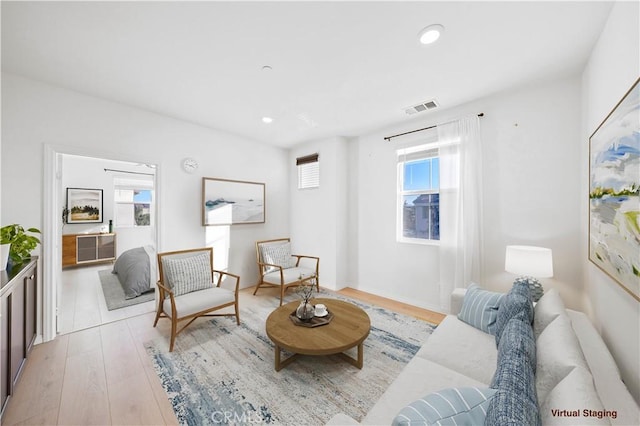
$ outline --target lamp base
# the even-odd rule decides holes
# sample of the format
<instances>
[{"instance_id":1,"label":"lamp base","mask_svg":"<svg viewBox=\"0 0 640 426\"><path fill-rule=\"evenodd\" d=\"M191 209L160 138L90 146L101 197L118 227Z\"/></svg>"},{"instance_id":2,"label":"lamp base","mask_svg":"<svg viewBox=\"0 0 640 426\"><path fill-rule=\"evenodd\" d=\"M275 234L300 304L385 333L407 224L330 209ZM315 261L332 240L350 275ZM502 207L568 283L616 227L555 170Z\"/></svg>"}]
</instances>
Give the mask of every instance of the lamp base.
<instances>
[{"instance_id":1,"label":"lamp base","mask_svg":"<svg viewBox=\"0 0 640 426\"><path fill-rule=\"evenodd\" d=\"M540 282L536 278L532 277L524 276L516 278L516 282L522 281L527 283L530 291L531 297L533 302L538 302L543 295L544 294L544 290Z\"/></svg>"}]
</instances>

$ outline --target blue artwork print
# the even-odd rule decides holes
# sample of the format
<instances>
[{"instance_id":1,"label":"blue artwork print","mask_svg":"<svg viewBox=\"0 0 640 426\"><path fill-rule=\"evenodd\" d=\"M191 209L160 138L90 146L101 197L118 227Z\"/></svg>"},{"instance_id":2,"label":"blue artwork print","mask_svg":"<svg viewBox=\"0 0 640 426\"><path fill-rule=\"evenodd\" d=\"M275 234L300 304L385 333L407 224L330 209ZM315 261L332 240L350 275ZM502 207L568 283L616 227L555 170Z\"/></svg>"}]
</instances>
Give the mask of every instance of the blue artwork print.
<instances>
[{"instance_id":1,"label":"blue artwork print","mask_svg":"<svg viewBox=\"0 0 640 426\"><path fill-rule=\"evenodd\" d=\"M621 286L640 302L640 78L590 138L590 180L589 195L590 213L589 256L590 260L618 282Z\"/></svg>"}]
</instances>

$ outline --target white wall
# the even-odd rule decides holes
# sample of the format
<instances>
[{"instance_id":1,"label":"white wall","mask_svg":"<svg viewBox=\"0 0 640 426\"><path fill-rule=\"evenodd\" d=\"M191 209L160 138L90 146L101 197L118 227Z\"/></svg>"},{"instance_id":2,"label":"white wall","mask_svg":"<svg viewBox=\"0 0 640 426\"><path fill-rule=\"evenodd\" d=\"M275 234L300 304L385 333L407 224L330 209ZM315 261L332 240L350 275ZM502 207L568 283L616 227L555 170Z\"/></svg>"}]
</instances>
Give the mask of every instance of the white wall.
<instances>
[{"instance_id":1,"label":"white wall","mask_svg":"<svg viewBox=\"0 0 640 426\"><path fill-rule=\"evenodd\" d=\"M546 288L557 287L570 307L580 307L582 289L580 247L580 202L582 195L578 190L582 168L578 161L580 133L580 80L575 76L548 82L539 82L530 86L495 95L451 110L427 113L420 119L362 136L350 147L358 165L352 169L351 179L357 180L357 195L350 198L350 208L358 213L352 225L358 228L357 279L359 289L425 307L439 310L439 266L438 247L397 243L395 239L396 213L396 173L395 142L386 142L383 137L448 120L466 114L485 112L481 122L484 150L483 200L485 277L480 285L502 291L509 289L515 277L504 271L505 246L509 244L530 244L553 248L555 263L555 278L542 280Z\"/></svg>"},{"instance_id":2,"label":"white wall","mask_svg":"<svg viewBox=\"0 0 640 426\"><path fill-rule=\"evenodd\" d=\"M202 177L215 177L266 183L267 197L266 224L233 226L229 231L229 270L242 276L242 286L254 285L257 272L254 253L254 241L276 234L287 234L289 229L289 209L287 164L288 154L285 150L256 143L241 137L59 88L11 74L2 73L2 218L5 223L18 222L28 226L43 227L43 180L51 178L43 175L43 145L48 144L84 155L110 159L155 164L159 165L160 195L160 251L203 246L207 241L201 215ZM198 159L201 166L195 174L187 174L181 170L181 160L189 156Z\"/></svg>"},{"instance_id":3,"label":"white wall","mask_svg":"<svg viewBox=\"0 0 640 426\"><path fill-rule=\"evenodd\" d=\"M347 258L349 242L347 231L347 202L348 198L347 169L348 162L347 141L341 137L311 142L299 145L290 151L288 169L291 177L289 185L291 200L291 230L292 248L294 253L311 255L320 257L320 282L322 286L332 289L338 289L350 285L347 278L350 265ZM318 152L319 156L320 188L297 190L297 172L295 158Z\"/></svg>"},{"instance_id":4,"label":"white wall","mask_svg":"<svg viewBox=\"0 0 640 426\"><path fill-rule=\"evenodd\" d=\"M617 362L624 381L636 400L640 402L640 304L598 268L588 261L588 187L588 139L640 75L640 2L616 2L612 10L607 23L592 53L583 75L583 126L580 162L582 166L581 191L584 195L580 211L582 235L581 248L582 267L586 276L586 293L595 323Z\"/></svg>"}]
</instances>

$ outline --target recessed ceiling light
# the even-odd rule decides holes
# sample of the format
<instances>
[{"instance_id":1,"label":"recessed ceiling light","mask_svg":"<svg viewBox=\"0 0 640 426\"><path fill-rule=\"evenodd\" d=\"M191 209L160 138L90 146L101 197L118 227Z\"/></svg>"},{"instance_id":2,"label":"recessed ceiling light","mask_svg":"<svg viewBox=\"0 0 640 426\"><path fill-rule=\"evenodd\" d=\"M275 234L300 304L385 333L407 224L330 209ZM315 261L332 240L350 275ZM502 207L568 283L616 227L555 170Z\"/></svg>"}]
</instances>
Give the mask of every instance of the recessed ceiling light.
<instances>
[{"instance_id":1,"label":"recessed ceiling light","mask_svg":"<svg viewBox=\"0 0 640 426\"><path fill-rule=\"evenodd\" d=\"M272 70L272 67L268 65L264 65L261 69L263 69L261 70L267 72Z\"/></svg>"},{"instance_id":2,"label":"recessed ceiling light","mask_svg":"<svg viewBox=\"0 0 640 426\"><path fill-rule=\"evenodd\" d=\"M269 124L273 122L273 118L265 116L266 117L262 117L262 122L266 124Z\"/></svg>"},{"instance_id":3,"label":"recessed ceiling light","mask_svg":"<svg viewBox=\"0 0 640 426\"><path fill-rule=\"evenodd\" d=\"M434 24L428 26L419 32L418 36L420 43L425 44L431 44L438 40L444 31L444 27L438 24Z\"/></svg>"}]
</instances>

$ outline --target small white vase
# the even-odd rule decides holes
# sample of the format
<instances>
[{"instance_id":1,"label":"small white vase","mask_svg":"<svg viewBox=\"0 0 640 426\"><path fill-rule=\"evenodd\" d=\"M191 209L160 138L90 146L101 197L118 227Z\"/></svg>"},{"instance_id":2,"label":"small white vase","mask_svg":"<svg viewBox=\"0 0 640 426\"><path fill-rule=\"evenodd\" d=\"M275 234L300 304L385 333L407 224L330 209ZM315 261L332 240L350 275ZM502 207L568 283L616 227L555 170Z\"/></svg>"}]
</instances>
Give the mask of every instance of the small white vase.
<instances>
[{"instance_id":1,"label":"small white vase","mask_svg":"<svg viewBox=\"0 0 640 426\"><path fill-rule=\"evenodd\" d=\"M6 270L9 256L10 248L11 244L4 244L0 245L0 271L2 271Z\"/></svg>"}]
</instances>

